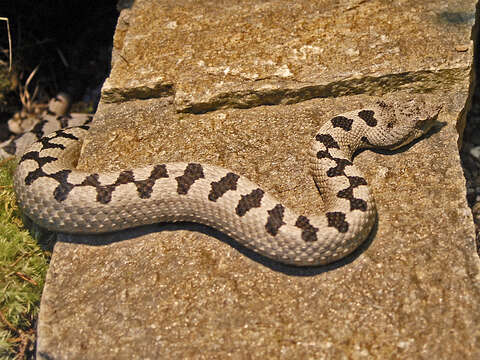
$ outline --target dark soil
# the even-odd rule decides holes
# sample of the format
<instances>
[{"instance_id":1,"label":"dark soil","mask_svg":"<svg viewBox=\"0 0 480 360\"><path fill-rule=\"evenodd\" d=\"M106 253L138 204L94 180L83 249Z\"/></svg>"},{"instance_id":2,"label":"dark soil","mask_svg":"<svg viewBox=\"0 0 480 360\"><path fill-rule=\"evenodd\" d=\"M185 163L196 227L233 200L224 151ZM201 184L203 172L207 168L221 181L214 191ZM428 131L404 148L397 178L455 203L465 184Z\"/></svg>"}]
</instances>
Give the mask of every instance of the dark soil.
<instances>
[{"instance_id":1,"label":"dark soil","mask_svg":"<svg viewBox=\"0 0 480 360\"><path fill-rule=\"evenodd\" d=\"M38 71L29 87L32 93L37 84L39 88L39 100L44 101L61 91L69 93L74 101L82 101L94 104L98 101L101 86L110 69L110 60L114 31L118 16L115 0L85 0L81 1L47 0L36 1L28 0L15 0L13 1L3 1L0 6L0 15L9 19L13 50L14 71L11 75L14 88L16 82L24 83L31 72L39 65ZM0 55L0 59L8 62L8 40L6 24L3 20L0 24L0 47L3 51ZM9 111L15 103L20 107L17 89L13 88L9 97Z\"/></svg>"}]
</instances>

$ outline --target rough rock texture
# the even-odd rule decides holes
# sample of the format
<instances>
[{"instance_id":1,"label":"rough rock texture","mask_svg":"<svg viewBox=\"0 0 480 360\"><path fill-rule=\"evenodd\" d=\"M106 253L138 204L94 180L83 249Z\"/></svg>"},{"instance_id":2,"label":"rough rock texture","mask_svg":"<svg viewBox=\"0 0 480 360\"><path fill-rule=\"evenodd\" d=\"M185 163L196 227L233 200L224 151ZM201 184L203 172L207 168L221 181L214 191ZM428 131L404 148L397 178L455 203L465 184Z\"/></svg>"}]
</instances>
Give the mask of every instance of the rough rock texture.
<instances>
[{"instance_id":1,"label":"rough rock texture","mask_svg":"<svg viewBox=\"0 0 480 360\"><path fill-rule=\"evenodd\" d=\"M103 101L108 102L137 98L151 98L175 93L175 104L178 111L189 112L202 112L223 107L248 107L263 104L292 103L316 97L339 96L361 93L380 94L399 88L440 89L462 79L470 70L471 49L468 34L474 18L473 1L411 1L319 0L251 2L223 1L220 7L218 1L170 0L154 6L148 1L136 1L134 11L124 11L120 17L120 31L117 36L113 70L103 89ZM439 56L439 46L445 53ZM121 25L129 23L127 30Z\"/></svg>"},{"instance_id":2,"label":"rough rock texture","mask_svg":"<svg viewBox=\"0 0 480 360\"><path fill-rule=\"evenodd\" d=\"M209 228L193 224L157 225L101 236L62 236L54 252L43 297L38 328L38 357L47 359L266 358L303 359L337 358L370 359L400 358L471 359L480 358L480 291L479 262L475 252L473 222L465 197L465 185L457 149L458 132L468 101L472 46L469 39L474 13L474 1L299 1L244 2L142 1L122 11L116 35L112 74L103 88L103 100L78 166L93 170L116 169L161 161L192 160L218 164L250 177L290 206L309 213L318 212L323 204L306 169L306 151L316 130L332 115L366 105L380 95L402 97L414 92L429 92L432 98L445 104L434 132L404 150L391 153L363 152L354 159L371 185L379 211L378 223L368 243L346 260L328 267L301 269L278 265L236 246L228 237Z\"/></svg>"}]
</instances>

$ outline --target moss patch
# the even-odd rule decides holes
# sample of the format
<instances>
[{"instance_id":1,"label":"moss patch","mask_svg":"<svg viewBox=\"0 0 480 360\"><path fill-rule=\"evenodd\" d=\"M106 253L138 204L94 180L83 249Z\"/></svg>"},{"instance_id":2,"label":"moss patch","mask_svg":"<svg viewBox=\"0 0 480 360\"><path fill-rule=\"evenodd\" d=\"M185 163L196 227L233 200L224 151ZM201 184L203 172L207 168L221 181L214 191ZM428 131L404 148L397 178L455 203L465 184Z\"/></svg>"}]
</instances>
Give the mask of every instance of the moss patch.
<instances>
[{"instance_id":1,"label":"moss patch","mask_svg":"<svg viewBox=\"0 0 480 360\"><path fill-rule=\"evenodd\" d=\"M38 314L41 295L50 257L50 251L43 250L40 244L30 236L28 231L23 227L20 211L16 204L12 181L12 177L15 161L3 161L0 165L0 358L29 358L33 356L35 337L35 325Z\"/></svg>"}]
</instances>

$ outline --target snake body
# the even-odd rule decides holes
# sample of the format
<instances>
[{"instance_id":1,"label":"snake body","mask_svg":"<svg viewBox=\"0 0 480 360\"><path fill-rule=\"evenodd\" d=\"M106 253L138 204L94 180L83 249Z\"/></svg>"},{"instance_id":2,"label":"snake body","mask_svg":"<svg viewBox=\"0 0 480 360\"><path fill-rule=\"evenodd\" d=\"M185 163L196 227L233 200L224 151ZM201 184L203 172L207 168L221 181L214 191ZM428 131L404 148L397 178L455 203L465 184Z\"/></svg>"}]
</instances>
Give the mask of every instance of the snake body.
<instances>
[{"instance_id":1,"label":"snake body","mask_svg":"<svg viewBox=\"0 0 480 360\"><path fill-rule=\"evenodd\" d=\"M28 120L36 119L33 123L27 120L30 126L25 131L21 131L23 126L13 119L9 121L9 128L17 134L10 139L0 144L0 159L8 158L13 156L20 157L32 143L39 140L44 136L55 131L63 128L86 125L92 121L93 116L89 114L79 113L70 113L69 111L71 102L69 97L66 93L61 93L50 100L47 110L37 117L30 117Z\"/></svg>"},{"instance_id":2,"label":"snake body","mask_svg":"<svg viewBox=\"0 0 480 360\"><path fill-rule=\"evenodd\" d=\"M300 266L323 265L339 259L350 253L369 236L376 219L375 203L365 178L351 160L354 154L359 148L397 148L424 134L431 126L438 114L440 108L428 105L422 100L414 99L403 103L379 101L369 107L338 115L325 122L316 135L311 149L310 166L313 177L324 201L325 210L316 216L302 215L287 207L256 184L230 170L215 166L193 162L167 163L108 173L91 173L75 169L83 139L88 131L89 124L56 131L42 138L29 147L21 157L13 180L19 205L27 216L43 227L55 231L69 233L99 233L115 231L142 225L163 222L190 221L209 225L227 234L245 246L263 255L283 263Z\"/></svg>"}]
</instances>

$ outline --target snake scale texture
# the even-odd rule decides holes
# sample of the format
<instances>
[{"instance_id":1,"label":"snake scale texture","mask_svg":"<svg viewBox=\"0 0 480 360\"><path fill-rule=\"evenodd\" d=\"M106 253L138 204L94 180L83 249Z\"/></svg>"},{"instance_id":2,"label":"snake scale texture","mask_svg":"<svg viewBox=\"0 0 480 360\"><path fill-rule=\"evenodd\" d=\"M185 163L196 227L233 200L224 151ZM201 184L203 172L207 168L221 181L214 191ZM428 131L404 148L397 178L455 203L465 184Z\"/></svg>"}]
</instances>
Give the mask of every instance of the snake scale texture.
<instances>
[{"instance_id":1,"label":"snake scale texture","mask_svg":"<svg viewBox=\"0 0 480 360\"><path fill-rule=\"evenodd\" d=\"M20 154L14 180L14 185L19 205L26 215L41 226L54 231L69 233L105 233L157 222L191 221L209 225L227 234L245 246L267 257L283 263L300 266L324 265L346 256L367 238L376 220L375 203L364 176L352 162L353 153L362 148L378 148L395 149L422 135L431 127L438 115L440 107L427 104L424 98L417 97L407 101L378 101L371 106L335 116L324 123L314 138L309 161L312 175L324 201L324 211L315 216L302 215L287 207L256 184L228 169L195 162L157 164L134 169L105 173L92 173L76 170L76 165L83 139L88 132L90 117L80 126L57 130L41 138ZM41 132L38 124L33 134L36 139Z\"/></svg>"}]
</instances>

